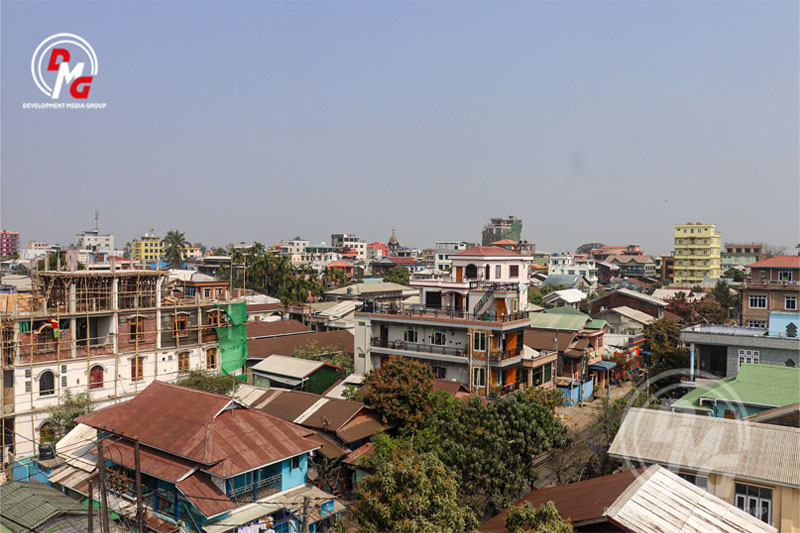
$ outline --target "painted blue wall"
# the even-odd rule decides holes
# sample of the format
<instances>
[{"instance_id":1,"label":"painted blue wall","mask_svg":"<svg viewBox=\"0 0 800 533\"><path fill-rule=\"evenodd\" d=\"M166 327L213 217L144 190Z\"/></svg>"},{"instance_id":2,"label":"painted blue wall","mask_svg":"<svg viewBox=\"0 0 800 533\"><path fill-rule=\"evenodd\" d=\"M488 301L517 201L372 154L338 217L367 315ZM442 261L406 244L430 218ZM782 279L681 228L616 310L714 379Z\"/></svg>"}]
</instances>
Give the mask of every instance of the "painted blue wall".
<instances>
[{"instance_id":1,"label":"painted blue wall","mask_svg":"<svg viewBox=\"0 0 800 533\"><path fill-rule=\"evenodd\" d=\"M291 469L291 459L282 462L281 466L282 470L282 490L287 490L300 485L306 482L307 477L308 459L307 454L303 454L300 458L299 468Z\"/></svg>"},{"instance_id":2,"label":"painted blue wall","mask_svg":"<svg viewBox=\"0 0 800 533\"><path fill-rule=\"evenodd\" d=\"M574 405L580 401L581 386L576 385L571 391L569 387L557 387L562 393L566 400L566 405ZM593 379L588 379L583 386L583 400L586 401L593 395Z\"/></svg>"},{"instance_id":3,"label":"painted blue wall","mask_svg":"<svg viewBox=\"0 0 800 533\"><path fill-rule=\"evenodd\" d=\"M33 457L27 457L16 460L13 464L12 476L14 480L26 482L35 481L44 483L50 485L48 478L50 471L51 470L42 468L34 459Z\"/></svg>"},{"instance_id":4,"label":"painted blue wall","mask_svg":"<svg viewBox=\"0 0 800 533\"><path fill-rule=\"evenodd\" d=\"M786 336L786 328L789 323L793 323L800 331L800 313L794 313L785 311L779 312L773 312L775 311L769 313L769 335Z\"/></svg>"}]
</instances>

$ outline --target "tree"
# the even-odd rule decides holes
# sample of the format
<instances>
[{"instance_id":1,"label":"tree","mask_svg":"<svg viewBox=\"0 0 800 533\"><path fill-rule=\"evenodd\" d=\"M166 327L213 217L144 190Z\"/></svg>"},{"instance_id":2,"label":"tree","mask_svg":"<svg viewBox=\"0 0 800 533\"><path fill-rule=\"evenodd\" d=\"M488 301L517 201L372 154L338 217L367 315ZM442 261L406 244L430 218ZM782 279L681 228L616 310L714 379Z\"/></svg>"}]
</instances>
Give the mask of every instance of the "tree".
<instances>
[{"instance_id":1,"label":"tree","mask_svg":"<svg viewBox=\"0 0 800 533\"><path fill-rule=\"evenodd\" d=\"M576 250L575 254L588 254L591 250L600 248L605 245L602 243L586 243L579 246Z\"/></svg>"},{"instance_id":2,"label":"tree","mask_svg":"<svg viewBox=\"0 0 800 533\"><path fill-rule=\"evenodd\" d=\"M537 509L530 502L509 508L507 514L505 524L506 528L512 533L572 533L574 530L570 522L562 518L557 509L552 501L548 501Z\"/></svg>"},{"instance_id":3,"label":"tree","mask_svg":"<svg viewBox=\"0 0 800 533\"><path fill-rule=\"evenodd\" d=\"M645 340L643 348L644 350L653 352L660 349L670 349L680 346L680 329L677 324L665 318L661 318L643 327L643 333Z\"/></svg>"},{"instance_id":4,"label":"tree","mask_svg":"<svg viewBox=\"0 0 800 533\"><path fill-rule=\"evenodd\" d=\"M318 346L316 341L311 341L304 346L296 348L292 356L298 358L316 361L320 361L342 367L346 375L353 373L354 369L354 362L352 356L343 352L334 346Z\"/></svg>"},{"instance_id":5,"label":"tree","mask_svg":"<svg viewBox=\"0 0 800 533\"><path fill-rule=\"evenodd\" d=\"M732 267L725 271L724 277L732 279L735 282L744 282L747 278L747 274L743 271L739 269Z\"/></svg>"},{"instance_id":6,"label":"tree","mask_svg":"<svg viewBox=\"0 0 800 533\"><path fill-rule=\"evenodd\" d=\"M178 230L174 230L167 233L163 240L164 248L164 254L165 260L169 263L171 268L178 269L183 266L183 249L189 246L184 233L183 233Z\"/></svg>"},{"instance_id":7,"label":"tree","mask_svg":"<svg viewBox=\"0 0 800 533\"><path fill-rule=\"evenodd\" d=\"M429 415L433 406L431 395L433 388L433 375L429 366L415 360L393 355L365 379L362 390L365 404L375 411L382 419L384 423L394 424L407 431L411 431Z\"/></svg>"},{"instance_id":8,"label":"tree","mask_svg":"<svg viewBox=\"0 0 800 533\"><path fill-rule=\"evenodd\" d=\"M56 250L58 251L49 252L48 255L47 265L46 264L44 259L38 259L37 264L37 270L43 271L46 266L51 270L56 270L60 260L61 270L68 270L68 266L66 256L66 250ZM77 266L77 270L85 270L85 264L78 262Z\"/></svg>"},{"instance_id":9,"label":"tree","mask_svg":"<svg viewBox=\"0 0 800 533\"><path fill-rule=\"evenodd\" d=\"M649 372L651 378L656 378L658 382L650 382L662 390L676 384L680 381L680 371L689 368L689 359L687 351L681 347L680 338L680 329L675 323L663 318L643 327L643 332L645 339L643 349L651 352L651 361Z\"/></svg>"},{"instance_id":10,"label":"tree","mask_svg":"<svg viewBox=\"0 0 800 533\"><path fill-rule=\"evenodd\" d=\"M409 270L402 266L398 265L388 270L383 277L383 282L390 282L408 286L410 277Z\"/></svg>"},{"instance_id":11,"label":"tree","mask_svg":"<svg viewBox=\"0 0 800 533\"><path fill-rule=\"evenodd\" d=\"M63 394L60 404L49 408L48 410L49 416L43 425L47 427L48 431L42 431L41 439L44 443L49 440L54 441L58 441L63 437L77 425L75 419L92 411L92 402L88 393L79 393L74 395L67 389Z\"/></svg>"},{"instance_id":12,"label":"tree","mask_svg":"<svg viewBox=\"0 0 800 533\"><path fill-rule=\"evenodd\" d=\"M734 314L738 304L738 296L730 291L731 289L727 282L723 280L719 280L712 291L711 295L716 302L725 310L725 318L731 318Z\"/></svg>"},{"instance_id":13,"label":"tree","mask_svg":"<svg viewBox=\"0 0 800 533\"><path fill-rule=\"evenodd\" d=\"M239 378L226 374L211 374L198 370L191 370L187 376L177 381L177 385L207 392L219 394L227 395L234 391L241 382Z\"/></svg>"},{"instance_id":14,"label":"tree","mask_svg":"<svg viewBox=\"0 0 800 533\"><path fill-rule=\"evenodd\" d=\"M762 250L762 254L765 259L774 257L785 254L787 247L784 245L768 245L763 246Z\"/></svg>"},{"instance_id":15,"label":"tree","mask_svg":"<svg viewBox=\"0 0 800 533\"><path fill-rule=\"evenodd\" d=\"M479 523L470 508L459 505L459 486L457 478L439 459L434 453L419 453L411 449L400 448L393 452L389 460L378 464L373 473L361 481L356 502L350 509L353 517L366 531L373 532L393 531L400 532L455 531L475 531Z\"/></svg>"}]
</instances>

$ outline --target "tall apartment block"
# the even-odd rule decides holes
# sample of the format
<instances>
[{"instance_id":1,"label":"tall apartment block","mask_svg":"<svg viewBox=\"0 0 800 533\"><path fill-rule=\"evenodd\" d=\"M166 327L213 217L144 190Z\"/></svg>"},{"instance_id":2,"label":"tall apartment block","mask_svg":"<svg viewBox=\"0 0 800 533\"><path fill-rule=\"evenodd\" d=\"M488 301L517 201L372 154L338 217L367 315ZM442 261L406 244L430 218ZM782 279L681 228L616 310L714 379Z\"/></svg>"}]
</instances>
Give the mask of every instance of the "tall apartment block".
<instances>
[{"instance_id":1,"label":"tall apartment block","mask_svg":"<svg viewBox=\"0 0 800 533\"><path fill-rule=\"evenodd\" d=\"M489 223L484 225L482 233L482 246L488 246L492 243L506 239L517 242L521 241L522 224L522 220L515 216L510 216L507 218L491 218Z\"/></svg>"},{"instance_id":2,"label":"tall apartment block","mask_svg":"<svg viewBox=\"0 0 800 533\"><path fill-rule=\"evenodd\" d=\"M131 242L131 259L134 261L158 261L164 253L164 244L160 237L153 234L153 228L150 232L146 233L138 240Z\"/></svg>"},{"instance_id":3,"label":"tall apartment block","mask_svg":"<svg viewBox=\"0 0 800 533\"><path fill-rule=\"evenodd\" d=\"M674 226L674 282L679 283L698 283L706 279L720 278L721 244L721 237L714 224L690 223Z\"/></svg>"},{"instance_id":4,"label":"tall apartment block","mask_svg":"<svg viewBox=\"0 0 800 533\"><path fill-rule=\"evenodd\" d=\"M13 232L2 230L0 233L0 257L4 257L13 253L19 253L19 232Z\"/></svg>"}]
</instances>

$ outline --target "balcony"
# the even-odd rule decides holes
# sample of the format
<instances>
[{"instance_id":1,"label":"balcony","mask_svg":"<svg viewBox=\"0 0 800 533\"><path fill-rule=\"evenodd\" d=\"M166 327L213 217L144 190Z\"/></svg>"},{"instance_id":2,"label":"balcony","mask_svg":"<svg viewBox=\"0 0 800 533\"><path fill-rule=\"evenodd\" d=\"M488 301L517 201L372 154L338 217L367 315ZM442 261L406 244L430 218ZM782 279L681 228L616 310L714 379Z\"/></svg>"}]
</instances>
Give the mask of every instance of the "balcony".
<instances>
[{"instance_id":1,"label":"balcony","mask_svg":"<svg viewBox=\"0 0 800 533\"><path fill-rule=\"evenodd\" d=\"M391 340L372 337L370 343L372 347L401 350L438 355L443 355L467 358L467 348L456 348L437 345L417 343L412 343L401 340Z\"/></svg>"},{"instance_id":2,"label":"balcony","mask_svg":"<svg viewBox=\"0 0 800 533\"><path fill-rule=\"evenodd\" d=\"M489 360L494 362L498 362L517 357L523 352L521 346L517 348L512 350L493 350L489 352Z\"/></svg>"},{"instance_id":3,"label":"balcony","mask_svg":"<svg viewBox=\"0 0 800 533\"><path fill-rule=\"evenodd\" d=\"M743 282L743 287L746 288L773 289L780 289L784 287L788 289L800 287L800 281L784 280L754 280L748 279Z\"/></svg>"},{"instance_id":4,"label":"balcony","mask_svg":"<svg viewBox=\"0 0 800 533\"><path fill-rule=\"evenodd\" d=\"M271 494L280 492L282 483L282 475L278 474L258 481L257 483L253 483L235 489L231 489L229 498L238 503L245 503L260 499ZM256 493L254 499L254 488Z\"/></svg>"},{"instance_id":5,"label":"balcony","mask_svg":"<svg viewBox=\"0 0 800 533\"><path fill-rule=\"evenodd\" d=\"M510 322L528 319L529 315L527 311L521 311L498 315L496 312L487 312L480 315L476 315L463 309L427 307L418 305L410 305L382 304L367 302L360 312L377 314L394 315L412 318L416 317L425 318L501 322Z\"/></svg>"}]
</instances>

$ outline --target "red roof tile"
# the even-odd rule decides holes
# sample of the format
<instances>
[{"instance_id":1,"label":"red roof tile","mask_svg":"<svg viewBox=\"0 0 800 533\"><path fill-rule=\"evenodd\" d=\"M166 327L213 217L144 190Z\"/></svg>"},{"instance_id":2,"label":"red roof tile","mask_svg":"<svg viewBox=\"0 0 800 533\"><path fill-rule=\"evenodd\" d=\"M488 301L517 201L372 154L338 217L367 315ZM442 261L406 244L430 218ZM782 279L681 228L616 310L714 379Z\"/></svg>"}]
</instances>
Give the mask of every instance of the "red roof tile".
<instances>
[{"instance_id":1,"label":"red roof tile","mask_svg":"<svg viewBox=\"0 0 800 533\"><path fill-rule=\"evenodd\" d=\"M504 256L521 257L521 255L515 252L496 246L476 246L460 252L453 256Z\"/></svg>"},{"instance_id":2,"label":"red roof tile","mask_svg":"<svg viewBox=\"0 0 800 533\"><path fill-rule=\"evenodd\" d=\"M779 268L796 269L800 268L800 256L792 255L780 255L778 256L762 260L747 266L751 268Z\"/></svg>"},{"instance_id":3,"label":"red roof tile","mask_svg":"<svg viewBox=\"0 0 800 533\"><path fill-rule=\"evenodd\" d=\"M519 244L515 241L508 239L503 239L490 243L489 246L503 246L514 245Z\"/></svg>"}]
</instances>

